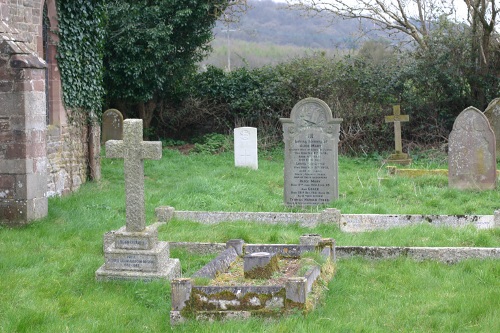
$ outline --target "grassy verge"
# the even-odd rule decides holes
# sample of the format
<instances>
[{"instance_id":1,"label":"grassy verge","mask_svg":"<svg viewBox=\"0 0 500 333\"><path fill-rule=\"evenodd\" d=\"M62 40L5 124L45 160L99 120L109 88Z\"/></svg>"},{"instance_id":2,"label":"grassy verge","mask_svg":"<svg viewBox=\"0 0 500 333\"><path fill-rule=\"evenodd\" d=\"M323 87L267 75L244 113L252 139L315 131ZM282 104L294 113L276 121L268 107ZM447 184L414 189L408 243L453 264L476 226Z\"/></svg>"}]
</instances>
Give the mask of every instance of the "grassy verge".
<instances>
[{"instance_id":1,"label":"grassy verge","mask_svg":"<svg viewBox=\"0 0 500 333\"><path fill-rule=\"evenodd\" d=\"M169 332L170 288L167 282L145 282L95 283L94 273L103 262L102 239L104 233L125 225L123 165L120 160L103 159L103 182L86 184L76 193L66 197L49 199L49 215L41 221L20 229L0 228L0 332ZM433 262L417 263L407 259L372 261L355 258L338 262L338 275L329 284L323 303L313 312L305 316L299 313L276 321L253 319L245 322L205 323L191 323L172 329L176 332L324 332L451 331L494 332L500 325L500 266L497 261L489 260L482 261L470 260L454 265L446 265ZM259 170L234 169L231 152L218 155L182 155L175 151L165 150L162 161L146 161L146 211L149 224L154 220L154 208L160 205L170 205L180 210L290 211L282 205L283 161L281 154L270 154L261 157ZM374 213L378 212L432 214L491 214L499 201L499 190L482 192L448 190L446 178L391 179L384 183L377 180L385 171L377 160L340 158L340 200L330 205L341 209L345 213ZM296 243L301 234L314 232L337 239L338 245L477 246L500 247L500 230L455 229L420 226L360 234L343 234L335 227L325 226L309 229L294 225L262 225L250 223L224 223L211 227L183 221L173 221L160 229L160 239L174 241L224 242L232 238L241 238L250 243ZM172 256L180 259L184 275L188 276L212 259L211 255L195 256L179 250L172 250ZM422 161L422 166L428 166L430 162Z\"/></svg>"}]
</instances>

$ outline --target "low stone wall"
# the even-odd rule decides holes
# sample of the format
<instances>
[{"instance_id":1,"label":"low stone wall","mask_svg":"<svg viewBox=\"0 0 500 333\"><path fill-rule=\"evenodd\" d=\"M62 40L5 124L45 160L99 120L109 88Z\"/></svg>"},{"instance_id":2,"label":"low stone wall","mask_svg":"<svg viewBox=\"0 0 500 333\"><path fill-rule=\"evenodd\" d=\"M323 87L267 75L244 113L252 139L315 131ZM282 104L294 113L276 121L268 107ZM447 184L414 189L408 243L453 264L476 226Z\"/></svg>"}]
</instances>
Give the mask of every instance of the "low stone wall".
<instances>
[{"instance_id":1,"label":"low stone wall","mask_svg":"<svg viewBox=\"0 0 500 333\"><path fill-rule=\"evenodd\" d=\"M388 247L366 246L335 246L335 251L331 255L333 262L337 258L346 258L356 256L365 257L371 259L393 259L401 256L405 256L419 261L426 260L434 260L447 263L454 263L468 259L500 259L500 248L485 248L463 247ZM171 242L169 248L180 248L192 253L208 253L206 252L218 253L217 249L225 249L227 244L221 243L203 243ZM248 244L245 248L249 253L263 251L265 250L265 245L253 244ZM277 245L286 249L297 247L297 245Z\"/></svg>"},{"instance_id":2,"label":"low stone wall","mask_svg":"<svg viewBox=\"0 0 500 333\"><path fill-rule=\"evenodd\" d=\"M172 218L194 221L206 224L214 224L224 222L247 221L269 224L276 224L280 223L289 224L298 223L302 226L309 227L313 227L321 223L339 223L340 211L333 209L326 209L320 213L291 213L269 212L218 212L196 211L176 211L171 207L156 207L156 214L159 222L166 222Z\"/></svg>"},{"instance_id":3,"label":"low stone wall","mask_svg":"<svg viewBox=\"0 0 500 333\"><path fill-rule=\"evenodd\" d=\"M197 211L176 211L173 207L164 206L156 208L156 215L159 222L167 222L171 219L187 220L205 224L214 224L218 223L244 221L269 224L291 224L298 223L302 226L309 227L315 227L320 224L327 224L338 225L342 232L360 232L389 229L395 227L403 227L421 224L427 224L437 226L458 227L473 226L479 229L487 229L500 227L500 211L495 211L493 215L400 215L378 214L342 214L339 210L332 208L326 209L319 213L287 213L265 212L219 212Z\"/></svg>"},{"instance_id":4,"label":"low stone wall","mask_svg":"<svg viewBox=\"0 0 500 333\"><path fill-rule=\"evenodd\" d=\"M470 259L500 259L500 248L482 248L460 247L384 247L362 246L337 246L336 250L338 258L346 258L356 256L360 256L372 259L392 259L403 256L411 258L418 261L429 260L434 260L446 263L456 263L463 260Z\"/></svg>"},{"instance_id":5,"label":"low stone wall","mask_svg":"<svg viewBox=\"0 0 500 333\"><path fill-rule=\"evenodd\" d=\"M397 215L375 214L342 214L339 227L341 231L348 232L362 232L378 230L385 230L396 227L403 227L412 226L420 224L427 224L435 226L456 227L474 226L479 229L487 229L500 226L493 215Z\"/></svg>"}]
</instances>

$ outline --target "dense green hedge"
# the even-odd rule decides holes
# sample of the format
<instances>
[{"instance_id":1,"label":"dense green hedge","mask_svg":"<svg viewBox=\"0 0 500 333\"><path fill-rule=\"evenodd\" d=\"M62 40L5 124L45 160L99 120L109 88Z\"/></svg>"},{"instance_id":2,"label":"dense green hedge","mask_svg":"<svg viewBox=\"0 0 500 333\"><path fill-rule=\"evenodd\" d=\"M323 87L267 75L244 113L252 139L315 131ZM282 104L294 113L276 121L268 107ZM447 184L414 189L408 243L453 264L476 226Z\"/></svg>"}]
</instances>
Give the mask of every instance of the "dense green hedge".
<instances>
[{"instance_id":1,"label":"dense green hedge","mask_svg":"<svg viewBox=\"0 0 500 333\"><path fill-rule=\"evenodd\" d=\"M409 114L411 123L402 125L405 149L425 145L439 146L445 142L455 118L466 107L474 104L474 100L469 96L463 68L446 61L448 57L444 54L422 56L417 54L394 53L383 59L372 59L364 55L339 59L329 58L320 53L306 58L299 58L283 64L255 69L240 68L229 73L224 72L220 69L212 67L190 79L188 84L190 88L180 103L166 108L165 122L157 125L164 130L157 134L162 137L174 137L184 139L209 132L230 133L235 126L258 126L260 136L267 145L281 142L282 135L279 117L288 117L293 105L301 99L308 97L316 97L325 101L330 107L335 117L343 118L340 149L344 153L354 154L379 152L393 149L393 124L385 124L384 116L392 113L392 105L399 103L404 114Z\"/></svg>"}]
</instances>

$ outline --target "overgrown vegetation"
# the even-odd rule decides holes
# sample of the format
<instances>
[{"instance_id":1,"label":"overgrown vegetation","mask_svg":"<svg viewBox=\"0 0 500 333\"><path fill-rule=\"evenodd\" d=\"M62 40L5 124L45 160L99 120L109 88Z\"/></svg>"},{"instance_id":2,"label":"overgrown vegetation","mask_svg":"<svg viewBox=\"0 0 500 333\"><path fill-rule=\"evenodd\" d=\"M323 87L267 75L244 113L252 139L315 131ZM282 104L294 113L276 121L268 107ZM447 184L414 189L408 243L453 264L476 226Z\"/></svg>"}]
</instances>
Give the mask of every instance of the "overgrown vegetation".
<instances>
[{"instance_id":1,"label":"overgrown vegetation","mask_svg":"<svg viewBox=\"0 0 500 333\"><path fill-rule=\"evenodd\" d=\"M358 258L338 261L336 277L328 283L323 302L306 317L299 313L273 321L258 319L209 323L190 322L172 329L169 325L170 287L168 282L120 282L96 283L94 273L104 262L102 243L104 233L122 227L125 223L124 177L122 161L103 158L102 183L85 183L76 194L49 199L49 215L40 221L20 229L0 228L0 296L0 332L234 332L280 332L383 331L390 330L447 332L451 331L494 332L499 326L500 274L498 260L467 260L459 264L449 265L428 261L420 263L407 259L371 261ZM234 169L232 153L183 155L175 151L165 150L161 161L147 161L145 165L146 211L148 224L154 221L154 208L161 205L171 205L180 210L284 211L283 202L282 151L260 157L259 170ZM341 158L339 163L341 200L331 204L346 213L412 213L492 214L500 201L499 190L479 192L447 189L446 180L439 177L413 179L397 178L387 184L379 183L378 176L385 172L376 158ZM210 225L174 220L159 229L159 239L169 241L225 242L229 239L239 238L251 243L297 243L300 235L313 233L336 239L338 245L415 246L459 246L500 247L500 229L480 230L471 227L455 229L425 225L359 234L342 234L337 227L329 225L307 228L296 225L265 225L246 222L225 223ZM171 257L180 259L184 276L189 276L213 259L214 255L195 255L179 250L172 250ZM418 167L443 166L439 158L430 160L420 154Z\"/></svg>"},{"instance_id":2,"label":"overgrown vegetation","mask_svg":"<svg viewBox=\"0 0 500 333\"><path fill-rule=\"evenodd\" d=\"M60 39L57 48L58 67L61 72L61 78L63 86L63 95L65 106L74 111L76 117L79 111L86 115L91 114L95 117L101 114L104 95L103 77L104 73L103 60L104 53L105 29L107 22L107 16L103 0L90 1L84 0L57 0L58 23L57 32Z\"/></svg>"}]
</instances>

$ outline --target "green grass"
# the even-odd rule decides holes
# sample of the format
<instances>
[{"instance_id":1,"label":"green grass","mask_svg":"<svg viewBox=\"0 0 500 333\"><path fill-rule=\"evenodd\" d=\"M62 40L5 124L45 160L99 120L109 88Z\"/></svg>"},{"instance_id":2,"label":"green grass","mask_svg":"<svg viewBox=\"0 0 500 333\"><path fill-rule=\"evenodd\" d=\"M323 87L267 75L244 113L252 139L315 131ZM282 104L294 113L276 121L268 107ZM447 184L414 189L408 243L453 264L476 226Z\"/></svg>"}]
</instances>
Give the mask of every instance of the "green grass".
<instances>
[{"instance_id":1,"label":"green grass","mask_svg":"<svg viewBox=\"0 0 500 333\"><path fill-rule=\"evenodd\" d=\"M102 159L103 177L102 182L85 184L77 193L66 197L49 199L49 216L35 223L19 229L0 227L0 332L169 332L170 289L169 282L120 282L96 283L94 272L103 264L102 237L105 232L119 228L125 224L123 164L120 160ZM468 260L455 265L447 265L429 261L418 263L408 259L371 261L356 258L339 261L337 275L328 285L325 297L316 310L308 315L297 314L274 321L255 319L243 322L203 323L191 322L173 329L174 332L379 332L397 331L410 332L496 332L500 324L500 264L494 260ZM154 207L168 204L179 210L250 211L302 211L283 207L283 156L279 153L261 155L259 170L234 169L231 152L215 155L183 155L166 149L162 161L146 161L146 211L148 224L154 222ZM339 162L341 200L328 206L342 209L342 213L465 214L492 214L500 198L498 190L482 192L449 190L447 180L439 177L407 179L399 177L380 182L378 178L385 177L385 168L376 159L350 159L342 157ZM321 226L311 229L293 225L266 225L244 222L224 223L208 226L186 221L175 220L160 228L159 239L174 241L224 242L232 238L240 238L251 243L297 243L300 234L315 233L336 239L338 245L420 246L471 246L500 247L500 230L478 230L472 227L457 229L436 227L425 225L359 234L343 234L334 226ZM193 255L181 250L172 250L171 256L180 259L184 275L189 276L215 255ZM444 167L421 158L421 167ZM320 211L322 207L303 211Z\"/></svg>"}]
</instances>

